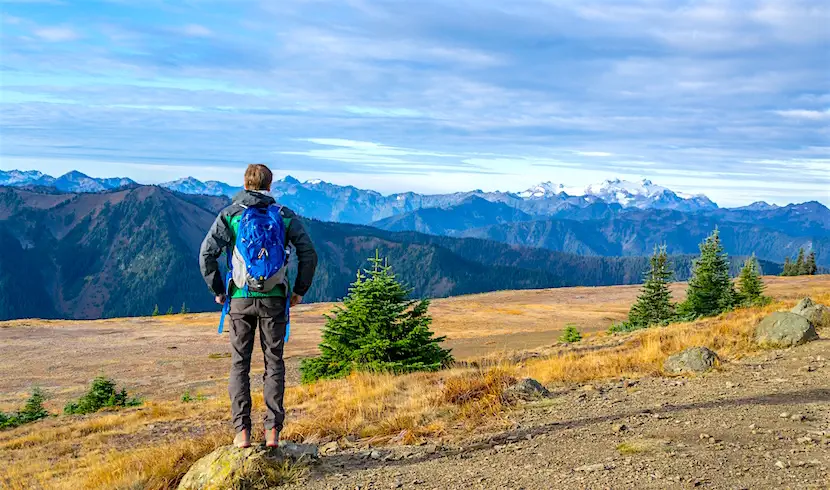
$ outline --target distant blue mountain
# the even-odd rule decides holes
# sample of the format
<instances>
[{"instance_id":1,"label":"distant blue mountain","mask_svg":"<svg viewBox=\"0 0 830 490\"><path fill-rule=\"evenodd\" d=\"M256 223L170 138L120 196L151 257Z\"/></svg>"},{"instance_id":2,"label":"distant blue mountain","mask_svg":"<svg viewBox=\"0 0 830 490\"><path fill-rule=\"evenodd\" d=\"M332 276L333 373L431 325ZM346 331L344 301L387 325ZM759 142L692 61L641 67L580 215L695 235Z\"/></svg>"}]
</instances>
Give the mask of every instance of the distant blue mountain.
<instances>
[{"instance_id":1,"label":"distant blue mountain","mask_svg":"<svg viewBox=\"0 0 830 490\"><path fill-rule=\"evenodd\" d=\"M90 177L78 171L72 171L57 178L34 171L0 171L0 185L19 187L36 186L53 187L61 192L84 193L93 193L100 192L138 185L135 181L127 178L111 178L99 179Z\"/></svg>"}]
</instances>

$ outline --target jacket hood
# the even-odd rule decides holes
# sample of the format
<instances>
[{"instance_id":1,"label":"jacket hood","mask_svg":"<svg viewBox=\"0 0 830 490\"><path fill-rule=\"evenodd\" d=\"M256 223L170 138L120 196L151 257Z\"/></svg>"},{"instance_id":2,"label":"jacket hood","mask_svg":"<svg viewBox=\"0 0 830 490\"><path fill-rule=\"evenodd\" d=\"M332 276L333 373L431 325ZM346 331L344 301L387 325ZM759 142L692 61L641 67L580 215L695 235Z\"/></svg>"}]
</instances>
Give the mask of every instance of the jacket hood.
<instances>
[{"instance_id":1,"label":"jacket hood","mask_svg":"<svg viewBox=\"0 0 830 490\"><path fill-rule=\"evenodd\" d=\"M274 198L262 193L254 191L242 190L232 200L233 203L247 207L266 207L275 204L276 202Z\"/></svg>"}]
</instances>

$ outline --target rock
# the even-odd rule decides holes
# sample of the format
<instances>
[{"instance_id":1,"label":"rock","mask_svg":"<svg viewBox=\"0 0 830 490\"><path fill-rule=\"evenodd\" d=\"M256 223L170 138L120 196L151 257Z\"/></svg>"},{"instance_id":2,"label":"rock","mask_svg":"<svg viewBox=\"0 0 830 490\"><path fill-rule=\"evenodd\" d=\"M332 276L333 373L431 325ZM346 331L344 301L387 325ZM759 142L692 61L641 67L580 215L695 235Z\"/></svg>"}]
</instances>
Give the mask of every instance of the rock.
<instances>
[{"instance_id":1,"label":"rock","mask_svg":"<svg viewBox=\"0 0 830 490\"><path fill-rule=\"evenodd\" d=\"M818 339L818 335L812 324L803 316L789 312L776 312L768 316L757 325L755 332L755 340L757 344L766 347L790 347L800 345Z\"/></svg>"},{"instance_id":2,"label":"rock","mask_svg":"<svg viewBox=\"0 0 830 490\"><path fill-rule=\"evenodd\" d=\"M320 448L320 452L323 454L330 454L334 453L339 450L339 445L336 441L334 442L330 442L326 444Z\"/></svg>"},{"instance_id":3,"label":"rock","mask_svg":"<svg viewBox=\"0 0 830 490\"><path fill-rule=\"evenodd\" d=\"M805 317L815 328L830 327L830 307L820 304L814 303L811 298L804 298L791 312Z\"/></svg>"},{"instance_id":4,"label":"rock","mask_svg":"<svg viewBox=\"0 0 830 490\"><path fill-rule=\"evenodd\" d=\"M628 430L628 427L624 424L616 424L612 427L612 431L615 433L620 433L624 432Z\"/></svg>"},{"instance_id":5,"label":"rock","mask_svg":"<svg viewBox=\"0 0 830 490\"><path fill-rule=\"evenodd\" d=\"M612 469L612 465L607 465L603 463L596 463L598 464L587 465L581 466L574 469L574 471L579 472L591 473L596 472Z\"/></svg>"},{"instance_id":6,"label":"rock","mask_svg":"<svg viewBox=\"0 0 830 490\"><path fill-rule=\"evenodd\" d=\"M786 464L781 461L777 461L774 465L780 469L784 469L786 468Z\"/></svg>"},{"instance_id":7,"label":"rock","mask_svg":"<svg viewBox=\"0 0 830 490\"><path fill-rule=\"evenodd\" d=\"M692 347L671 356L665 362L663 367L666 372L674 374L689 373L703 373L712 369L719 360L718 355L713 351L705 347Z\"/></svg>"},{"instance_id":8,"label":"rock","mask_svg":"<svg viewBox=\"0 0 830 490\"><path fill-rule=\"evenodd\" d=\"M517 383L507 388L504 392L505 398L514 400L531 401L552 397L552 394L539 382L531 378L524 378Z\"/></svg>"},{"instance_id":9,"label":"rock","mask_svg":"<svg viewBox=\"0 0 830 490\"><path fill-rule=\"evenodd\" d=\"M294 444L282 442L279 448L271 449L261 446L257 446L245 449L240 449L233 446L223 446L197 461L190 469L178 485L179 490L215 490L230 488L235 488L245 484L247 480L253 476L260 478L265 474L274 480L274 485L278 484L284 470L283 464L287 461L292 461L296 463L301 461L310 462L319 458L316 446Z\"/></svg>"}]
</instances>

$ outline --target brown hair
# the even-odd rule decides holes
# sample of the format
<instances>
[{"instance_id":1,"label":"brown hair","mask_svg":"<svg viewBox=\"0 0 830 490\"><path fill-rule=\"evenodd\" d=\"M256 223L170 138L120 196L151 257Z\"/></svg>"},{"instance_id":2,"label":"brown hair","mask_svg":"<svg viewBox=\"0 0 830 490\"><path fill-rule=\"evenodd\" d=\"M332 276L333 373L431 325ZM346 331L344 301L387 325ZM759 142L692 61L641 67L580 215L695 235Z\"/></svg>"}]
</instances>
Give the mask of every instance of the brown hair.
<instances>
[{"instance_id":1,"label":"brown hair","mask_svg":"<svg viewBox=\"0 0 830 490\"><path fill-rule=\"evenodd\" d=\"M252 164L247 167L245 174L244 181L245 190L258 191L270 190L272 183L273 175L270 169L266 166L262 164Z\"/></svg>"}]
</instances>

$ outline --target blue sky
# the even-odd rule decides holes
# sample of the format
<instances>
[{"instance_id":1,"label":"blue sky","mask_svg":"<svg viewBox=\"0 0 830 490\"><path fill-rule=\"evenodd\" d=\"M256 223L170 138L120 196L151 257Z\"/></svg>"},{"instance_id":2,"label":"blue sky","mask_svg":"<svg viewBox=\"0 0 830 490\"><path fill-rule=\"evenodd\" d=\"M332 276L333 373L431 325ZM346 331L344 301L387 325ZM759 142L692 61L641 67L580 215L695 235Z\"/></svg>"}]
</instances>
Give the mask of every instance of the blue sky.
<instances>
[{"instance_id":1,"label":"blue sky","mask_svg":"<svg viewBox=\"0 0 830 490\"><path fill-rule=\"evenodd\" d=\"M235 183L247 162L266 162L278 173L390 191L522 190L542 180L578 187L608 178L647 179L683 192L705 193L724 206L762 199L779 204L813 199L830 202L830 3L813 1L545 0L382 0L164 1L2 0L0 20L2 95L0 99L0 169L37 169L54 175L74 168L99 177L127 176L150 184L189 175Z\"/></svg>"}]
</instances>

